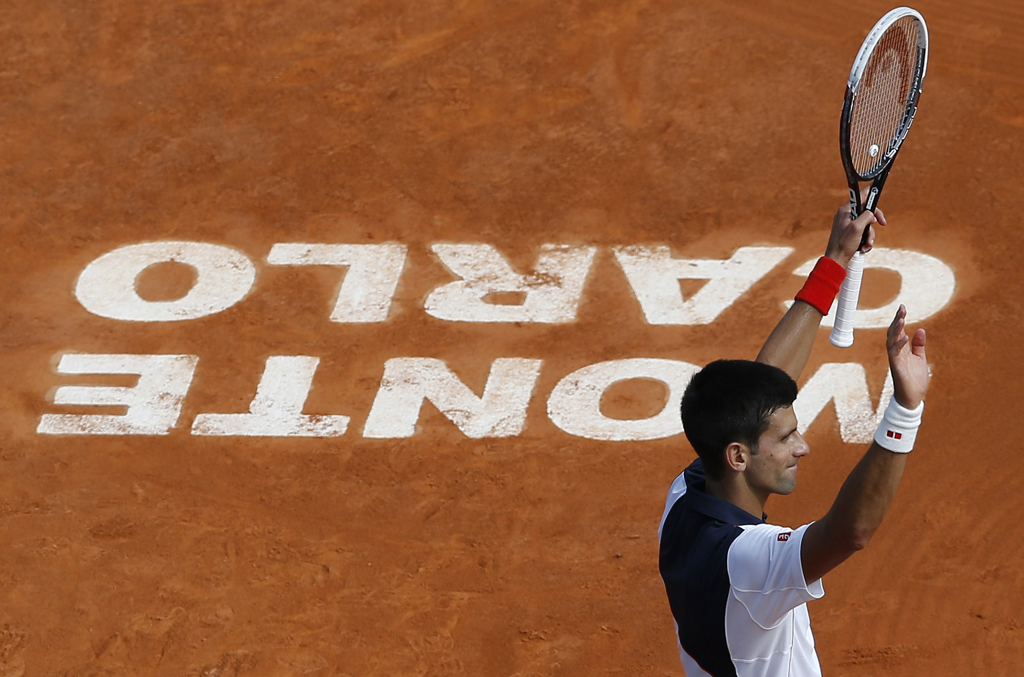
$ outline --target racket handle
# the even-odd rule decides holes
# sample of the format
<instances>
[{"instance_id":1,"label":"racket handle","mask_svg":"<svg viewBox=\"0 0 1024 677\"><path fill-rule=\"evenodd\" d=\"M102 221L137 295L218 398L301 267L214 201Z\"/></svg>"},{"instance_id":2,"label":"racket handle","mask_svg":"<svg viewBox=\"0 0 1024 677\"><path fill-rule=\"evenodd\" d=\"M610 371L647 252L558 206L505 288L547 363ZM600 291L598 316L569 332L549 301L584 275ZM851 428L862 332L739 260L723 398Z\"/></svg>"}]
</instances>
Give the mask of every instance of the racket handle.
<instances>
[{"instance_id":1,"label":"racket handle","mask_svg":"<svg viewBox=\"0 0 1024 677\"><path fill-rule=\"evenodd\" d=\"M835 322L830 337L830 342L835 346L844 348L852 346L854 339L854 318L858 304L864 265L864 254L858 251L851 258L846 269L846 275L839 292Z\"/></svg>"}]
</instances>

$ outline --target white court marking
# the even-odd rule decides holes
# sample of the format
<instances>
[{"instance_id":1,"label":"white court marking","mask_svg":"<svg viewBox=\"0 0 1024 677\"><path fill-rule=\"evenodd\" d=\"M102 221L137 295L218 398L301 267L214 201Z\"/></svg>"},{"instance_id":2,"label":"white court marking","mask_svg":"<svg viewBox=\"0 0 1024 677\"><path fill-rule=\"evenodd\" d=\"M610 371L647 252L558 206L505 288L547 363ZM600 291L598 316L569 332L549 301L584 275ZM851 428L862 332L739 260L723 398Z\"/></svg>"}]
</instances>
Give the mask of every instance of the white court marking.
<instances>
[{"instance_id":1,"label":"white court marking","mask_svg":"<svg viewBox=\"0 0 1024 677\"><path fill-rule=\"evenodd\" d=\"M615 257L626 276L649 324L656 325L700 325L712 323L719 315L790 254L794 249L787 247L741 247L727 260L673 258L668 246L630 246L614 248ZM680 279L701 279L709 281L689 299L683 299L679 283Z\"/></svg>"},{"instance_id":2,"label":"white court marking","mask_svg":"<svg viewBox=\"0 0 1024 677\"><path fill-rule=\"evenodd\" d=\"M267 258L268 263L275 265L316 265L342 267L348 267L330 315L331 322L369 323L386 321L406 259L406 246L401 244L356 245L302 244L280 243L274 245Z\"/></svg>"},{"instance_id":3,"label":"white court marking","mask_svg":"<svg viewBox=\"0 0 1024 677\"><path fill-rule=\"evenodd\" d=\"M613 441L633 441L650 440L673 436L683 432L679 411L683 392L690 379L700 368L695 365L682 361L648 358L635 358L602 362L584 367L564 377L555 387L548 400L547 412L553 423L562 430L573 435L590 439ZM631 420L616 419L605 416L600 409L600 401L605 391L617 382L640 378L656 380L666 384L670 393L661 412L650 418Z\"/></svg>"},{"instance_id":4,"label":"white court marking","mask_svg":"<svg viewBox=\"0 0 1024 677\"><path fill-rule=\"evenodd\" d=\"M121 246L89 263L79 276L74 294L87 310L106 319L134 322L164 322L205 317L229 308L251 292L257 269L245 254L218 244L174 241ZM438 286L425 296L424 311L436 318L454 322L573 323L598 248L552 244L540 246L532 272L518 272L492 245L439 243L430 247L441 263L461 279ZM526 430L528 409L544 361L507 356L493 361L483 393L478 396L444 360L419 356L388 359L361 433L367 439L400 439L419 434L423 403L430 402L463 434L474 439L518 436ZM677 411L684 387L698 367L685 361L633 357L588 365L561 378L546 399L548 418L565 433L593 440L638 441L670 437L683 432ZM199 359L196 355L71 354L60 357L57 374L138 374L136 386L61 385L53 392L55 406L106 407L100 414L47 413L41 417L36 432L55 435L166 435L176 426ZM709 324L793 252L789 247L739 247L727 260L674 258L667 246L635 246L611 248L650 325ZM349 434L349 415L307 415L302 411L313 386L319 356L268 356L256 393L247 413L199 413L189 429L196 436L335 437ZM407 247L393 243L368 245L279 243L272 248L266 260L271 265L325 265L347 268L329 317L336 323L386 322L406 262ZM865 368L859 363L823 364L804 384L794 405L803 432L833 403L843 441L868 444L893 391L890 377L874 402L869 392ZM931 317L950 303L957 283L951 267L936 257L914 251L876 248L866 260L867 267L890 269L901 276L897 297L880 308L859 308L855 324L860 329L884 329L900 303L908 305L915 323ZM664 382L670 393L663 411L646 419L622 420L604 416L599 409L602 395L615 383L639 377ZM199 276L186 295L176 301L145 301L135 290L136 277L149 266L170 260L195 267ZM705 279L709 282L689 299L682 296L679 279ZM486 296L501 292L521 292L521 304L490 303ZM816 258L795 269L794 275L807 276ZM822 325L830 327L835 316L831 312ZM124 413L110 413L111 406L124 408ZM345 402L358 412L360 403Z\"/></svg>"},{"instance_id":5,"label":"white court marking","mask_svg":"<svg viewBox=\"0 0 1024 677\"><path fill-rule=\"evenodd\" d=\"M517 358L498 358L492 365L482 396L476 396L442 360L430 358L396 358L387 361L381 383L363 431L363 436L369 438L406 438L415 434L422 404L428 400L469 438L508 437L520 434L525 424L528 405L543 361Z\"/></svg>"},{"instance_id":6,"label":"white court marking","mask_svg":"<svg viewBox=\"0 0 1024 677\"><path fill-rule=\"evenodd\" d=\"M245 297L255 282L256 270L249 258L236 250L224 246L198 242L169 241L137 244L120 247L95 259L80 273L74 293L83 307L96 315L115 320L141 322L163 322L195 319L220 312L232 306ZM135 285L137 277L150 266L166 262L176 262L192 266L197 272L197 279L192 288L181 299L165 301L148 301L138 295Z\"/></svg>"},{"instance_id":7,"label":"white court marking","mask_svg":"<svg viewBox=\"0 0 1024 677\"><path fill-rule=\"evenodd\" d=\"M878 308L857 307L853 325L858 329L878 329L888 327L901 303L907 306L910 321L918 323L931 317L944 308L952 300L956 284L955 276L951 267L938 258L912 250L875 248L864 257L865 269L887 269L900 275L900 289L893 300ZM810 273L818 259L811 259L793 271L794 275L805 277ZM834 327L837 303L834 302L828 314L822 321L822 327ZM794 301L786 301L783 306L788 308Z\"/></svg>"},{"instance_id":8,"label":"white court marking","mask_svg":"<svg viewBox=\"0 0 1024 677\"><path fill-rule=\"evenodd\" d=\"M533 273L525 274L514 271L509 263L491 244L435 244L431 248L445 266L462 279L435 288L427 298L423 307L429 315L443 320L470 322L529 322L551 324L569 323L575 320L584 285L597 248L550 244L542 244ZM520 293L525 295L524 301L518 305L489 303L484 299L489 293Z\"/></svg>"},{"instance_id":9,"label":"white court marking","mask_svg":"<svg viewBox=\"0 0 1024 677\"><path fill-rule=\"evenodd\" d=\"M265 369L247 414L220 414L206 413L197 415L192 426L192 434L205 436L325 437L336 437L345 433L350 418L339 415L303 415L302 410L312 388L314 375L320 359L312 356L272 356L267 359Z\"/></svg>"},{"instance_id":10,"label":"white court marking","mask_svg":"<svg viewBox=\"0 0 1024 677\"><path fill-rule=\"evenodd\" d=\"M61 386L54 392L54 403L58 405L121 407L127 407L126 414L43 414L37 429L38 433L56 435L90 434L97 435L167 435L176 424L186 395L190 387L199 357L192 355L75 354L65 354L59 361L57 371L61 374L88 374L139 375L137 384L131 387L109 386Z\"/></svg>"}]
</instances>

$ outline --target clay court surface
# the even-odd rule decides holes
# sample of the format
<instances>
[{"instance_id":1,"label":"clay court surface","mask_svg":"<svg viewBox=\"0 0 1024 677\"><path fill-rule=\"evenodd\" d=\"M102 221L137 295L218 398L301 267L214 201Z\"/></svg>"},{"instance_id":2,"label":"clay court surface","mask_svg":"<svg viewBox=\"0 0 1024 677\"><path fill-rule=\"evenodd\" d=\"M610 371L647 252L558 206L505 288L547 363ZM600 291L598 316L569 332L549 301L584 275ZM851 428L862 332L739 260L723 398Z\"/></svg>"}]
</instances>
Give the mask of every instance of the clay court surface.
<instances>
[{"instance_id":1,"label":"clay court surface","mask_svg":"<svg viewBox=\"0 0 1024 677\"><path fill-rule=\"evenodd\" d=\"M752 358L801 283L792 270L823 252L830 218L846 194L836 141L843 82L864 33L891 5L877 2L453 1L16 2L0 15L0 251L3 426L0 430L0 676L469 675L682 675L657 562L656 532L666 488L693 455L682 434L645 441L603 441L566 433L548 416L547 399L563 377L592 363L654 357L701 365L720 356ZM1024 348L1020 154L1024 138L1024 9L1014 2L919 1L932 33L932 53L920 114L881 201L890 221L877 246L922 252L945 262L957 277L953 299L925 322L934 374L925 421L895 506L868 548L825 578L826 597L809 606L825 675L1017 675L1024 655L1023 459ZM256 267L256 282L240 302L203 318L164 322L119 321L88 312L75 296L76 279L91 261L125 245L168 240L210 243L242 252ZM489 243L519 271L530 271L544 243L597 247L573 322L448 322L424 312L430 290L456 279L430 249L436 243ZM497 358L543 360L519 433L474 439L427 403L410 438L374 439L362 433L389 359L440 359L479 396ZM196 355L198 362L178 419L166 435L56 435L37 432L44 414L124 414L125 408L61 406L53 394L60 386L133 386L129 376L59 374L60 356L77 353ZM668 245L676 256L726 259L741 246L791 247L794 252L710 323L659 327L648 322L611 251L618 245ZM320 358L304 413L349 416L344 435L318 438L210 437L189 432L199 413L246 413L269 356ZM407 257L386 321L358 323L330 320L340 269L268 265L272 244L286 243L405 244ZM843 442L831 402L805 433L812 447L795 494L768 502L770 521L795 526L821 517L866 445ZM829 346L824 328L804 379L825 363L861 363L875 403L885 374L884 331L866 328L847 352ZM603 394L602 413L621 420L651 418L666 405L665 387L650 379L620 382ZM135 280L147 302L181 299L195 281L186 265L152 265ZM880 307L897 292L899 276L868 273L864 303ZM515 306L514 294L487 302Z\"/></svg>"}]
</instances>

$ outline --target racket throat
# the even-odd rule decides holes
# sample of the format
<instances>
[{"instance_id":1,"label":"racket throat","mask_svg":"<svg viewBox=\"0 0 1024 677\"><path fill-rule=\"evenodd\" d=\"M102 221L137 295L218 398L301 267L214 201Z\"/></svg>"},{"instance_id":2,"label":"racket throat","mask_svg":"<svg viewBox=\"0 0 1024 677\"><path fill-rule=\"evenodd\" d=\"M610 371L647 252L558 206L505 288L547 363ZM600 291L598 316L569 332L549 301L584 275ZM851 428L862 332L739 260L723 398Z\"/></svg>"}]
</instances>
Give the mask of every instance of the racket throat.
<instances>
[{"instance_id":1,"label":"racket throat","mask_svg":"<svg viewBox=\"0 0 1024 677\"><path fill-rule=\"evenodd\" d=\"M873 211L877 203L881 188L873 185L869 191L864 207L864 211ZM862 245L863 247L863 240Z\"/></svg>"}]
</instances>

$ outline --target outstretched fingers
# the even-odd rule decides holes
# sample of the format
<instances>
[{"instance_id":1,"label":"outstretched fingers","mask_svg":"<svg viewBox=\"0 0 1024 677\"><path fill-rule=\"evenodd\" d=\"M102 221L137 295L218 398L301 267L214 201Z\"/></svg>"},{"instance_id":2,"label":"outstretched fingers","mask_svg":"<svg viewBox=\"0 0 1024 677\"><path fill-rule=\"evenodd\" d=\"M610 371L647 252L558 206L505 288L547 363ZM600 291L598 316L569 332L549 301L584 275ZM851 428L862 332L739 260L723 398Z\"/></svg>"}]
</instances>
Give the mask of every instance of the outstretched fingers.
<instances>
[{"instance_id":1,"label":"outstretched fingers","mask_svg":"<svg viewBox=\"0 0 1024 677\"><path fill-rule=\"evenodd\" d=\"M887 332L887 345L889 362L894 386L894 395L899 403L905 407L913 409L921 402L929 386L930 376L925 352L926 338L925 330L919 328L909 337L906 331L906 322L907 312L905 306L901 304Z\"/></svg>"},{"instance_id":2,"label":"outstretched fingers","mask_svg":"<svg viewBox=\"0 0 1024 677\"><path fill-rule=\"evenodd\" d=\"M894 318L887 331L887 345L890 351L895 347L897 343L906 338L905 329L906 308L902 303L898 309Z\"/></svg>"}]
</instances>

